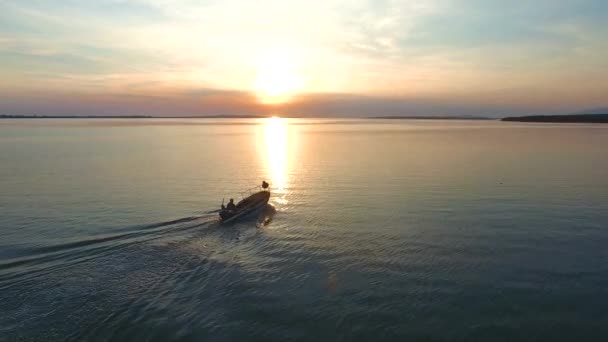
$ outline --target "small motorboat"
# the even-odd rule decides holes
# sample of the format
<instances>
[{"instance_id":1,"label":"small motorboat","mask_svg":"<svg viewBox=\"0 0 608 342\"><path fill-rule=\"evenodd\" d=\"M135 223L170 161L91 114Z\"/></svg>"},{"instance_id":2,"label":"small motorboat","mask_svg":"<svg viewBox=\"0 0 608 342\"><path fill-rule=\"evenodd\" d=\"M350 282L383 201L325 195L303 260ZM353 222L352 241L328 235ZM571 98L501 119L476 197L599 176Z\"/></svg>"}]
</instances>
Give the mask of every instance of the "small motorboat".
<instances>
[{"instance_id":1,"label":"small motorboat","mask_svg":"<svg viewBox=\"0 0 608 342\"><path fill-rule=\"evenodd\" d=\"M219 213L221 223L229 223L257 212L266 207L270 197L269 184L264 181L261 186L249 190L249 195L238 202L233 210L226 208L222 203L222 208ZM254 189L259 191L251 193Z\"/></svg>"}]
</instances>

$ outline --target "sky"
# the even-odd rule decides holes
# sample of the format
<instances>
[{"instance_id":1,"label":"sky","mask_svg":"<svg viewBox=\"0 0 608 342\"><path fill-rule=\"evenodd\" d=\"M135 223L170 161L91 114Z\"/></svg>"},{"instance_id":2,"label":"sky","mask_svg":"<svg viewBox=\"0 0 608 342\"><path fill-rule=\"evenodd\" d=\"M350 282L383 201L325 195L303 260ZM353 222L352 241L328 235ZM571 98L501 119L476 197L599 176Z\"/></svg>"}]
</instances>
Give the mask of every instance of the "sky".
<instances>
[{"instance_id":1,"label":"sky","mask_svg":"<svg viewBox=\"0 0 608 342\"><path fill-rule=\"evenodd\" d=\"M231 114L361 116L406 115L474 115L499 116L522 114L565 113L608 105L608 1L602 0L503 0L401 0L304 1L164 0L0 0L0 114L43 115L227 115Z\"/></svg>"}]
</instances>

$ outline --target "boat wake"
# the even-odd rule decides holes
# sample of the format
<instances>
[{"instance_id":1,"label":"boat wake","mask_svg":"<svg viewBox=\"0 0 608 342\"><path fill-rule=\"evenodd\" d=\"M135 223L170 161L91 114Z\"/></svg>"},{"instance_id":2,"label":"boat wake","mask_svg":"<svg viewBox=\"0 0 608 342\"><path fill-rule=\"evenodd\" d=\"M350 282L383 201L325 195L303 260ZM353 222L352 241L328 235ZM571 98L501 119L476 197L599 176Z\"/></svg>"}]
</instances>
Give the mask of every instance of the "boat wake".
<instances>
[{"instance_id":1,"label":"boat wake","mask_svg":"<svg viewBox=\"0 0 608 342\"><path fill-rule=\"evenodd\" d=\"M253 227L261 228L269 224L276 211L272 205L267 204L256 217L243 221L232 227L220 226L216 213L186 217L174 220L143 225L119 228L112 233L77 239L47 246L26 248L21 250L21 256L0 260L0 291L34 281L44 276L101 258L110 257L124 251L131 252L127 249L135 248L139 245L156 243L160 244L181 243L194 239L209 238L215 234L224 241L240 240L243 233ZM253 220L255 218L255 226Z\"/></svg>"},{"instance_id":2,"label":"boat wake","mask_svg":"<svg viewBox=\"0 0 608 342\"><path fill-rule=\"evenodd\" d=\"M276 208L270 204L266 204L266 205L262 210L258 216L256 222L256 227L261 228L270 224L273 218L276 213Z\"/></svg>"},{"instance_id":3,"label":"boat wake","mask_svg":"<svg viewBox=\"0 0 608 342\"><path fill-rule=\"evenodd\" d=\"M138 328L137 322L153 321L162 311L180 309L188 314L179 317L191 323L212 326L224 319L222 305L229 308L242 302L227 303L224 298L235 298L243 294L244 281L253 269L264 272L274 272L275 265L262 262L266 247L274 245L272 234L264 234L264 229L272 220L276 211L272 205L266 205L259 213L227 225L220 224L217 213L185 217L174 220L148 224L105 228L103 234L82 236L19 249L0 260L0 302L4 308L0 319L0 335L11 332L28 330L40 340L48 337L45 332L52 330L65 341L100 340L127 340L132 330ZM202 320L197 318L203 308L221 308Z\"/></svg>"},{"instance_id":4,"label":"boat wake","mask_svg":"<svg viewBox=\"0 0 608 342\"><path fill-rule=\"evenodd\" d=\"M31 281L41 276L82 263L118 252L134 245L162 240L177 240L185 238L194 230L199 231L218 226L216 215L203 215L182 218L174 220L138 226L132 226L119 229L116 233L95 236L47 246L28 248L22 251L23 256L0 261L0 290L20 284L25 281Z\"/></svg>"}]
</instances>

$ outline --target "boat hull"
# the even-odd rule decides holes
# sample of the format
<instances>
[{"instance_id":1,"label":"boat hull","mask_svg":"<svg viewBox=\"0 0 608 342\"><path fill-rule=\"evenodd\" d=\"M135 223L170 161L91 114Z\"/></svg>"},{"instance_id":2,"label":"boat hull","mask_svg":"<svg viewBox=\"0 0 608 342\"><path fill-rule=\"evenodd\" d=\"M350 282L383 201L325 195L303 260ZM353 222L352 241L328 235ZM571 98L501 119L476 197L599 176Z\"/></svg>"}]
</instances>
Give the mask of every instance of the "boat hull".
<instances>
[{"instance_id":1,"label":"boat hull","mask_svg":"<svg viewBox=\"0 0 608 342\"><path fill-rule=\"evenodd\" d=\"M221 223L230 223L254 213L258 212L266 206L270 197L270 191L260 191L244 199L237 203L235 211L224 210L220 211L220 219Z\"/></svg>"}]
</instances>

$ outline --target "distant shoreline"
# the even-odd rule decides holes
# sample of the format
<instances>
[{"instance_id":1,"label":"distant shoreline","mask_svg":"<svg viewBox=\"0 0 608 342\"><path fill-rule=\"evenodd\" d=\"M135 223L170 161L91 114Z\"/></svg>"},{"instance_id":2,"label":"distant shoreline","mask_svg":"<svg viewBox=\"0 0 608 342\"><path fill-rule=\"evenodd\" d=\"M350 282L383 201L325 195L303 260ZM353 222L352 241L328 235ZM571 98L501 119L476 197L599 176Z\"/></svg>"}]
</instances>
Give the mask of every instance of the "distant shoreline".
<instances>
[{"instance_id":1,"label":"distant shoreline","mask_svg":"<svg viewBox=\"0 0 608 342\"><path fill-rule=\"evenodd\" d=\"M484 117L478 116L375 116L373 117L365 117L368 119L387 119L402 120L406 119L417 120L498 120L495 118Z\"/></svg>"},{"instance_id":2,"label":"distant shoreline","mask_svg":"<svg viewBox=\"0 0 608 342\"><path fill-rule=\"evenodd\" d=\"M115 115L111 116L97 116L93 115L85 116L57 115L0 115L0 119L169 119L200 118L204 119L223 118L265 118L268 116L242 115L224 115L202 116L157 116L135 115L129 115L119 116Z\"/></svg>"},{"instance_id":3,"label":"distant shoreline","mask_svg":"<svg viewBox=\"0 0 608 342\"><path fill-rule=\"evenodd\" d=\"M241 118L245 119L258 118L267 118L271 116L249 115L222 115L200 116L145 116L147 115L103 116L92 115L86 116L58 115L0 115L0 119L224 119L236 119ZM339 119L343 118L350 119L381 119L404 120L410 119L413 120L498 120L494 118L471 116L385 116L363 117L339 117L307 116L285 116L288 118L318 118Z\"/></svg>"},{"instance_id":4,"label":"distant shoreline","mask_svg":"<svg viewBox=\"0 0 608 342\"><path fill-rule=\"evenodd\" d=\"M494 118L475 116L385 116L359 117L332 117L310 116L286 116L286 118L302 118L319 119L323 118L332 119L366 119L375 120L379 119L390 120L467 120L472 121L483 120L498 120L506 122L569 123L608 123L608 114L571 114L567 115L540 115ZM270 116L252 115L221 115L199 116L160 116L138 115L126 115L122 116L114 115L108 116L90 115L86 116L64 115L0 115L0 119L258 119L271 117Z\"/></svg>"},{"instance_id":5,"label":"distant shoreline","mask_svg":"<svg viewBox=\"0 0 608 342\"><path fill-rule=\"evenodd\" d=\"M608 123L608 114L570 114L568 115L537 115L531 116L509 117L502 118L501 121L510 122L528 122L551 123Z\"/></svg>"}]
</instances>

